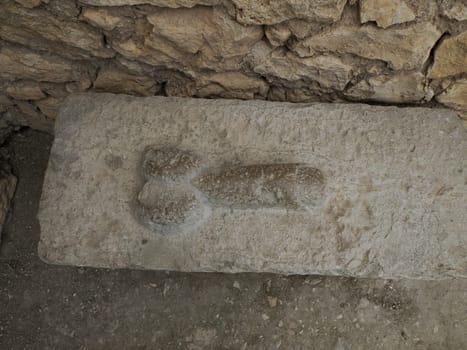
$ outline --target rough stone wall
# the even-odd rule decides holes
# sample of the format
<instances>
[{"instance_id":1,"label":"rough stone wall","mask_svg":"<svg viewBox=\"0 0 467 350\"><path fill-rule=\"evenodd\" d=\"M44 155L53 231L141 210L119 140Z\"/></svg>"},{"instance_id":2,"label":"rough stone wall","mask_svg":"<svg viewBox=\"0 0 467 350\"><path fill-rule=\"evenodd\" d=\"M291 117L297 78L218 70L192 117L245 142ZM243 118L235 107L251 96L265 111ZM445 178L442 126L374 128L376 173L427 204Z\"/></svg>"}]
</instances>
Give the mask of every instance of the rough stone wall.
<instances>
[{"instance_id":1,"label":"rough stone wall","mask_svg":"<svg viewBox=\"0 0 467 350\"><path fill-rule=\"evenodd\" d=\"M158 95L218 98L261 99L297 102L326 101L361 101L382 104L421 105L443 105L458 110L461 117L467 118L467 4L464 0L140 0L1 0L0 5L0 109L2 125L19 124L50 131L60 102L70 93L80 91L103 91L145 96Z\"/></svg>"}]
</instances>

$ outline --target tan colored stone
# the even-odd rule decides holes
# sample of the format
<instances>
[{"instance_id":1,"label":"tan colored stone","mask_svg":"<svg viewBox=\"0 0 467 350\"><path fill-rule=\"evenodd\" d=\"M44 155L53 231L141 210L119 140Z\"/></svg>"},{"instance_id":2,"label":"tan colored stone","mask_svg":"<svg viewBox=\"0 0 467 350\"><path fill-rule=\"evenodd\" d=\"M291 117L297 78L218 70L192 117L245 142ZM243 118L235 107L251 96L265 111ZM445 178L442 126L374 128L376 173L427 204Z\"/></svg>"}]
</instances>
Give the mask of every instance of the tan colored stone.
<instances>
[{"instance_id":1,"label":"tan colored stone","mask_svg":"<svg viewBox=\"0 0 467 350\"><path fill-rule=\"evenodd\" d=\"M25 7L29 8L33 8L39 6L41 4L41 0L15 0L16 2Z\"/></svg>"},{"instance_id":2,"label":"tan colored stone","mask_svg":"<svg viewBox=\"0 0 467 350\"><path fill-rule=\"evenodd\" d=\"M426 77L420 73L401 73L399 74L386 76L382 75L368 78L359 82L344 93L347 96L359 100L366 100L389 103L416 103L429 101L433 95L432 91L427 85Z\"/></svg>"},{"instance_id":3,"label":"tan colored stone","mask_svg":"<svg viewBox=\"0 0 467 350\"><path fill-rule=\"evenodd\" d=\"M350 54L359 56L368 59L385 61L392 69L420 69L429 57L430 51L438 39L442 35L437 27L430 23L419 23L408 27L400 29L383 29L371 26L341 26L320 34L309 37L295 45L294 50L302 57L312 56L322 52L328 52L340 54Z\"/></svg>"},{"instance_id":4,"label":"tan colored stone","mask_svg":"<svg viewBox=\"0 0 467 350\"><path fill-rule=\"evenodd\" d=\"M53 132L54 123L53 119L47 118L44 114L40 112L36 106L28 102L24 101L17 101L16 105L11 112L13 115L17 124L27 126L31 128L49 133Z\"/></svg>"},{"instance_id":5,"label":"tan colored stone","mask_svg":"<svg viewBox=\"0 0 467 350\"><path fill-rule=\"evenodd\" d=\"M352 66L345 63L340 59L331 55L324 55L305 58L301 58L291 52L281 48L273 49L263 42L259 42L254 48L246 60L255 72L262 75L271 80L278 78L291 83L296 82L316 81L325 89L332 89L342 90L350 80L351 76Z\"/></svg>"},{"instance_id":6,"label":"tan colored stone","mask_svg":"<svg viewBox=\"0 0 467 350\"><path fill-rule=\"evenodd\" d=\"M218 97L227 98L252 99L260 97L265 98L269 88L268 84L261 78L248 76L240 72L226 72L224 73L220 73L208 74L197 77L197 96L202 97Z\"/></svg>"},{"instance_id":7,"label":"tan colored stone","mask_svg":"<svg viewBox=\"0 0 467 350\"><path fill-rule=\"evenodd\" d=\"M162 7L168 7L172 8L187 7L191 8L197 5L204 5L206 6L219 4L222 1L218 0L81 0L80 2L85 4L97 6L113 6L136 5L147 4Z\"/></svg>"},{"instance_id":8,"label":"tan colored stone","mask_svg":"<svg viewBox=\"0 0 467 350\"><path fill-rule=\"evenodd\" d=\"M0 37L10 42L14 42L42 50L47 49L54 52L66 55L68 50L73 50L70 55L74 58L75 55L86 56L94 56L106 58L113 57L115 52L104 45L102 34L90 26L84 23L67 20L62 20L46 11L37 9L31 10L7 4L0 7Z\"/></svg>"},{"instance_id":9,"label":"tan colored stone","mask_svg":"<svg viewBox=\"0 0 467 350\"><path fill-rule=\"evenodd\" d=\"M219 8L197 7L190 9L162 9L156 13L150 15L146 18L152 26L152 30L141 43L134 39L113 42L113 47L125 57L140 60L151 65L177 69L183 71L189 71L193 69L210 69L215 71L228 70L239 70L240 62L244 55L248 53L253 45L263 37L263 31L261 27L254 26L248 27L235 22L225 11Z\"/></svg>"},{"instance_id":10,"label":"tan colored stone","mask_svg":"<svg viewBox=\"0 0 467 350\"><path fill-rule=\"evenodd\" d=\"M458 21L463 21L467 20L467 2L464 1L466 0L455 0L453 1L449 1L447 2L445 1L441 3L442 14L447 17L451 19L454 19Z\"/></svg>"},{"instance_id":11,"label":"tan colored stone","mask_svg":"<svg viewBox=\"0 0 467 350\"><path fill-rule=\"evenodd\" d=\"M268 26L265 30L265 34L269 42L274 46L280 46L285 44L287 40L291 37L292 33L288 27L287 25L281 24L277 24L279 25L272 26Z\"/></svg>"},{"instance_id":12,"label":"tan colored stone","mask_svg":"<svg viewBox=\"0 0 467 350\"><path fill-rule=\"evenodd\" d=\"M404 0L360 0L360 13L361 23L365 23L371 21L375 21L379 27L386 28L392 25L411 21L416 18L415 14L412 10L406 3Z\"/></svg>"},{"instance_id":13,"label":"tan colored stone","mask_svg":"<svg viewBox=\"0 0 467 350\"><path fill-rule=\"evenodd\" d=\"M240 23L249 24L266 24L271 25L295 18L307 19L308 20L326 22L335 22L340 19L347 0L316 0L312 1L306 0L294 0L290 1L278 0L261 1L255 0L231 0L236 8L236 18Z\"/></svg>"},{"instance_id":14,"label":"tan colored stone","mask_svg":"<svg viewBox=\"0 0 467 350\"><path fill-rule=\"evenodd\" d=\"M63 100L63 98L49 97L48 98L38 101L34 101L35 104L44 115L51 119L55 119L58 113L58 111Z\"/></svg>"},{"instance_id":15,"label":"tan colored stone","mask_svg":"<svg viewBox=\"0 0 467 350\"><path fill-rule=\"evenodd\" d=\"M5 91L8 95L16 99L23 100L36 100L41 99L47 97L44 93L37 82L31 81L18 81L20 82L9 83Z\"/></svg>"},{"instance_id":16,"label":"tan colored stone","mask_svg":"<svg viewBox=\"0 0 467 350\"><path fill-rule=\"evenodd\" d=\"M130 25L129 21L122 16L118 16L112 11L106 8L84 8L80 15L80 20L83 20L93 25L104 29L110 31L114 29L120 25Z\"/></svg>"},{"instance_id":17,"label":"tan colored stone","mask_svg":"<svg viewBox=\"0 0 467 350\"><path fill-rule=\"evenodd\" d=\"M148 76L139 76L131 74L116 68L111 67L109 68L104 68L99 71L93 86L96 90L134 95L147 96L154 95L160 91L160 85L152 78Z\"/></svg>"},{"instance_id":18,"label":"tan colored stone","mask_svg":"<svg viewBox=\"0 0 467 350\"><path fill-rule=\"evenodd\" d=\"M62 82L79 81L88 77L88 73L84 67L76 63L66 60L61 57L33 52L23 48L2 45L0 48L0 79L14 80L18 79L33 80L49 82Z\"/></svg>"},{"instance_id":19,"label":"tan colored stone","mask_svg":"<svg viewBox=\"0 0 467 350\"><path fill-rule=\"evenodd\" d=\"M449 107L457 110L462 111L467 115L467 79L463 78L465 79L460 79L452 84L448 89L436 97L437 101Z\"/></svg>"},{"instance_id":20,"label":"tan colored stone","mask_svg":"<svg viewBox=\"0 0 467 350\"><path fill-rule=\"evenodd\" d=\"M434 63L428 74L429 78L441 78L467 72L467 31L455 36L443 40L435 52L435 56Z\"/></svg>"}]
</instances>

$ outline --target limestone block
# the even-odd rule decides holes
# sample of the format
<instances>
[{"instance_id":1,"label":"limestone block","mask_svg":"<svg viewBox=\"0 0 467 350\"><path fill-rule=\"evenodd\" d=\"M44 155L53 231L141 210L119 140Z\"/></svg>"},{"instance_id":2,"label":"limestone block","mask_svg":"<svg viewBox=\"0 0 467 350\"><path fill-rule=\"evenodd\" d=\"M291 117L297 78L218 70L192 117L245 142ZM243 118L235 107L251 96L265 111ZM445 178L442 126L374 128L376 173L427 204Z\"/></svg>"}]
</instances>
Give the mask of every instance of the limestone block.
<instances>
[{"instance_id":1,"label":"limestone block","mask_svg":"<svg viewBox=\"0 0 467 350\"><path fill-rule=\"evenodd\" d=\"M23 48L12 46L2 45L0 48L0 79L12 80L21 79L26 79L49 82L61 83L74 81L89 80L89 74L84 66L74 62L69 61L57 56L31 51Z\"/></svg>"},{"instance_id":2,"label":"limestone block","mask_svg":"<svg viewBox=\"0 0 467 350\"><path fill-rule=\"evenodd\" d=\"M202 5L206 6L219 4L221 0L80 0L80 2L85 4L97 6L113 6L136 5L147 4L156 6L173 8L186 7L190 8L198 5Z\"/></svg>"},{"instance_id":3,"label":"limestone block","mask_svg":"<svg viewBox=\"0 0 467 350\"><path fill-rule=\"evenodd\" d=\"M35 104L43 114L47 117L51 119L55 119L58 113L59 108L63 100L62 98L52 97L51 96L39 101L34 102L36 103Z\"/></svg>"},{"instance_id":4,"label":"limestone block","mask_svg":"<svg viewBox=\"0 0 467 350\"><path fill-rule=\"evenodd\" d=\"M231 0L236 8L236 18L240 23L249 24L269 25L279 23L296 18L305 19L314 21L331 22L335 22L340 19L347 0L317 0L313 1L303 0L294 0L290 1L278 0L261 1L253 0Z\"/></svg>"},{"instance_id":5,"label":"limestone block","mask_svg":"<svg viewBox=\"0 0 467 350\"><path fill-rule=\"evenodd\" d=\"M134 75L114 67L107 67L100 70L94 83L93 87L97 90L105 91L115 93L122 93L146 96L154 95L160 91L160 87L155 80L149 76L142 76Z\"/></svg>"},{"instance_id":6,"label":"limestone block","mask_svg":"<svg viewBox=\"0 0 467 350\"><path fill-rule=\"evenodd\" d=\"M452 0L448 1L442 1L441 6L442 14L447 17L451 19L454 19L458 21L463 21L467 20L467 3L463 0Z\"/></svg>"},{"instance_id":7,"label":"limestone block","mask_svg":"<svg viewBox=\"0 0 467 350\"><path fill-rule=\"evenodd\" d=\"M84 8L80 14L80 19L86 21L92 25L110 31L120 26L125 27L130 27L134 24L127 18L121 15L114 9L111 10L107 8Z\"/></svg>"},{"instance_id":8,"label":"limestone block","mask_svg":"<svg viewBox=\"0 0 467 350\"><path fill-rule=\"evenodd\" d=\"M448 88L442 93L436 97L437 101L447 106L460 111L467 113L467 79L460 79L456 81Z\"/></svg>"},{"instance_id":9,"label":"limestone block","mask_svg":"<svg viewBox=\"0 0 467 350\"><path fill-rule=\"evenodd\" d=\"M204 74L197 77L197 96L202 97L218 97L229 98L252 99L256 97L266 97L269 87L267 83L263 79L256 77L248 76L240 72L226 72L222 73Z\"/></svg>"},{"instance_id":10,"label":"limestone block","mask_svg":"<svg viewBox=\"0 0 467 350\"><path fill-rule=\"evenodd\" d=\"M404 0L360 0L360 11L361 23L365 23L371 21L375 21L377 25L383 28L386 28L394 24L403 23L414 20L416 16L412 10Z\"/></svg>"},{"instance_id":11,"label":"limestone block","mask_svg":"<svg viewBox=\"0 0 467 350\"><path fill-rule=\"evenodd\" d=\"M313 35L299 42L295 45L294 49L301 57L312 56L320 52L327 52L345 54L353 54L367 59L380 60L387 62L391 68L398 69L419 69L428 59L430 51L442 33L432 24L423 22L404 28L393 28L383 29L372 26L342 26L326 32L317 35Z\"/></svg>"},{"instance_id":12,"label":"limestone block","mask_svg":"<svg viewBox=\"0 0 467 350\"><path fill-rule=\"evenodd\" d=\"M52 52L66 55L68 51L72 50L71 58L88 57L97 56L95 57L109 58L114 56L115 52L104 44L101 33L85 23L60 19L47 11L36 9L32 10L7 4L0 6L0 37L6 40L39 49L52 51Z\"/></svg>"},{"instance_id":13,"label":"limestone block","mask_svg":"<svg viewBox=\"0 0 467 350\"><path fill-rule=\"evenodd\" d=\"M36 100L41 99L46 97L46 96L40 87L39 83L32 81L19 81L17 82L13 82L8 84L5 90L5 93L12 97L16 99L25 100Z\"/></svg>"},{"instance_id":14,"label":"limestone block","mask_svg":"<svg viewBox=\"0 0 467 350\"><path fill-rule=\"evenodd\" d=\"M448 38L441 42L438 48L436 49L434 63L429 72L429 78L440 78L465 73L467 72L467 30L459 35Z\"/></svg>"},{"instance_id":15,"label":"limestone block","mask_svg":"<svg viewBox=\"0 0 467 350\"><path fill-rule=\"evenodd\" d=\"M384 107L355 104L293 104L256 101L187 99L160 97L140 98L107 94L85 94L68 97L56 122L55 139L45 180L39 215L41 227L40 256L51 263L117 268L165 269L186 271L265 272L292 274L320 274L396 278L428 278L467 277L467 132L454 112L441 109Z\"/></svg>"},{"instance_id":16,"label":"limestone block","mask_svg":"<svg viewBox=\"0 0 467 350\"><path fill-rule=\"evenodd\" d=\"M433 96L433 92L428 86L425 76L421 73L400 73L400 74L384 76L385 75L376 76L360 81L345 92L345 95L356 99L376 101L388 103L413 103L429 101Z\"/></svg>"},{"instance_id":17,"label":"limestone block","mask_svg":"<svg viewBox=\"0 0 467 350\"><path fill-rule=\"evenodd\" d=\"M244 26L235 21L222 8L196 7L197 8L167 9L162 9L147 16L149 31L142 40L143 45L134 38L112 41L112 47L127 59L135 59L154 66L170 68L175 68L181 71L188 71L206 69L216 71L239 70L242 58L250 51L251 47L263 37L263 29L259 26Z\"/></svg>"},{"instance_id":18,"label":"limestone block","mask_svg":"<svg viewBox=\"0 0 467 350\"><path fill-rule=\"evenodd\" d=\"M330 89L343 90L351 78L352 66L343 62L341 59L332 55L322 55L302 58L293 53L282 48L278 48L274 49L264 42L259 42L252 50L245 61L249 63L253 71L266 77L270 80L277 78L290 82L307 81L317 81L323 89Z\"/></svg>"}]
</instances>

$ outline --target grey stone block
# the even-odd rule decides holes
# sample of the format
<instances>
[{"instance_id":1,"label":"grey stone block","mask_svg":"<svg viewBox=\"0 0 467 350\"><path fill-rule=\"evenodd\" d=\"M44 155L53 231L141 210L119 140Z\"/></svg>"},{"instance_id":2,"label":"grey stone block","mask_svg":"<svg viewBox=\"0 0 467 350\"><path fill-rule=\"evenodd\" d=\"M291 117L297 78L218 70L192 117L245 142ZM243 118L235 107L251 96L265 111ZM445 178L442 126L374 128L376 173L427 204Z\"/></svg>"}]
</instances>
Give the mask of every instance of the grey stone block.
<instances>
[{"instance_id":1,"label":"grey stone block","mask_svg":"<svg viewBox=\"0 0 467 350\"><path fill-rule=\"evenodd\" d=\"M212 100L154 97L143 98L106 94L90 94L68 97L56 122L55 137L45 181L39 216L41 227L40 256L51 263L117 268L165 269L186 271L261 272L431 279L467 276L467 132L453 112L439 109L383 107L355 104L293 104L256 101Z\"/></svg>"}]
</instances>

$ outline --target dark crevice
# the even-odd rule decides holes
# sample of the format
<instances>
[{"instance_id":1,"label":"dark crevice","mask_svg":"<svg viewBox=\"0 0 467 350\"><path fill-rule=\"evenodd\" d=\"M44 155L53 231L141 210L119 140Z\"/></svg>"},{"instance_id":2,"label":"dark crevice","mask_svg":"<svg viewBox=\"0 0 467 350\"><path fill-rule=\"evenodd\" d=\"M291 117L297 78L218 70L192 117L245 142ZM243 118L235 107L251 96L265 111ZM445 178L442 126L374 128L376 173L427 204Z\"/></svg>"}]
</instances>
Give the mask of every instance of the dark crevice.
<instances>
[{"instance_id":1,"label":"dark crevice","mask_svg":"<svg viewBox=\"0 0 467 350\"><path fill-rule=\"evenodd\" d=\"M428 58L424 64L421 71L426 77L428 74L429 69L433 66L435 59L435 55L436 51L444 40L449 37L450 37L450 34L446 32L445 31L435 43L431 49Z\"/></svg>"}]
</instances>

